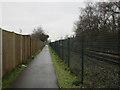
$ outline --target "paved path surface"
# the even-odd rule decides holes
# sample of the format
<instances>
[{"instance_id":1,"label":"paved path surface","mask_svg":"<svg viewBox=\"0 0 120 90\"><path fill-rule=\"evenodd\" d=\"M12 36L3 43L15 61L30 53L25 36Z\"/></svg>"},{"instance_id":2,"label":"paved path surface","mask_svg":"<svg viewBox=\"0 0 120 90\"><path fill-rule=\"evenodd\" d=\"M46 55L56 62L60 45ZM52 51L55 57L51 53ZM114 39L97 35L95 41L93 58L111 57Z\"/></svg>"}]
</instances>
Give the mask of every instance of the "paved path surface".
<instances>
[{"instance_id":1,"label":"paved path surface","mask_svg":"<svg viewBox=\"0 0 120 90\"><path fill-rule=\"evenodd\" d=\"M47 44L43 49L41 53L37 55L34 59L29 65L27 69L21 73L19 77L13 82L12 87L13 88L58 88L56 75L55 72L52 62L48 47Z\"/></svg>"}]
</instances>

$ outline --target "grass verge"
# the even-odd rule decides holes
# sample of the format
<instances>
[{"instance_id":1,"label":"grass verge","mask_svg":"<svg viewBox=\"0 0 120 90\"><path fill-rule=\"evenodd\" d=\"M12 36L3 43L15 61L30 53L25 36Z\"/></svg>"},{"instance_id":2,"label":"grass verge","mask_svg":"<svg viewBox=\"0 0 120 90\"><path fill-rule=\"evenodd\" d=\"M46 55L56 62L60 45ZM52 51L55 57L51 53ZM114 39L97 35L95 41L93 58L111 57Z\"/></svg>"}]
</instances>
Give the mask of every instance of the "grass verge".
<instances>
[{"instance_id":1,"label":"grass verge","mask_svg":"<svg viewBox=\"0 0 120 90\"><path fill-rule=\"evenodd\" d=\"M79 80L78 77L70 73L70 71L66 64L61 60L60 59L56 54L51 47L49 47L51 56L52 56L53 65L54 65L56 72L59 85L60 88L84 88L84 86L83 85L79 85L77 86L72 83L74 83L78 81Z\"/></svg>"},{"instance_id":2,"label":"grass verge","mask_svg":"<svg viewBox=\"0 0 120 90\"><path fill-rule=\"evenodd\" d=\"M2 79L2 88L3 90L7 88L8 88L12 87L10 86L13 81L19 76L22 71L26 69L29 63L33 60L35 56L41 52L41 50L39 50L36 52L30 57L25 61L27 62L21 65L19 65L8 74Z\"/></svg>"}]
</instances>

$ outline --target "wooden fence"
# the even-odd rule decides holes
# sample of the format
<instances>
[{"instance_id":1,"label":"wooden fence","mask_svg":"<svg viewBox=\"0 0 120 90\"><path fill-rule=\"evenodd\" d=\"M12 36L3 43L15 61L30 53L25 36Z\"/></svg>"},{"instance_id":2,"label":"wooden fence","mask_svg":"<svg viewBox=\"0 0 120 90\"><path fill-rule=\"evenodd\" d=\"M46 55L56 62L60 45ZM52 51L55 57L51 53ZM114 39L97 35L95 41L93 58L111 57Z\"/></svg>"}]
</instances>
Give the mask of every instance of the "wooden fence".
<instances>
[{"instance_id":1,"label":"wooden fence","mask_svg":"<svg viewBox=\"0 0 120 90\"><path fill-rule=\"evenodd\" d=\"M2 60L2 76L3 76L10 72L17 66L21 64L26 62L27 59L31 56L37 51L40 49L42 49L44 46L44 42L41 41L34 38L32 38L28 35L24 35L16 34L16 33L3 30L2 31L2 54L3 52L2 57L3 57Z\"/></svg>"},{"instance_id":2,"label":"wooden fence","mask_svg":"<svg viewBox=\"0 0 120 90\"><path fill-rule=\"evenodd\" d=\"M1 46L2 40L2 31L0 27L0 90L2 89L2 44Z\"/></svg>"}]
</instances>

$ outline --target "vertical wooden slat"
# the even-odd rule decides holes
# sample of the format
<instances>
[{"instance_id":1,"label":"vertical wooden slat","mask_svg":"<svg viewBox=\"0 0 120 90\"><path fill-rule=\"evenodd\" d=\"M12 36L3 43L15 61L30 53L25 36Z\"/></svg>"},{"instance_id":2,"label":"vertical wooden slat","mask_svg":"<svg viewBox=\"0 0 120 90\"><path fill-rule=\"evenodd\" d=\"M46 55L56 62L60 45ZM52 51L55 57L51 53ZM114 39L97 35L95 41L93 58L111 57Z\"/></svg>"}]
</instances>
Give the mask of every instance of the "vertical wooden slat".
<instances>
[{"instance_id":1,"label":"vertical wooden slat","mask_svg":"<svg viewBox=\"0 0 120 90\"><path fill-rule=\"evenodd\" d=\"M28 58L34 54L37 50L43 47L43 42L40 41L36 39L34 39L27 35L21 35L11 32L3 30L2 35L2 54L3 58L1 59L3 59L2 64L2 75L3 73L2 77L3 76L10 72L17 66L21 64L26 62L27 58Z\"/></svg>"}]
</instances>

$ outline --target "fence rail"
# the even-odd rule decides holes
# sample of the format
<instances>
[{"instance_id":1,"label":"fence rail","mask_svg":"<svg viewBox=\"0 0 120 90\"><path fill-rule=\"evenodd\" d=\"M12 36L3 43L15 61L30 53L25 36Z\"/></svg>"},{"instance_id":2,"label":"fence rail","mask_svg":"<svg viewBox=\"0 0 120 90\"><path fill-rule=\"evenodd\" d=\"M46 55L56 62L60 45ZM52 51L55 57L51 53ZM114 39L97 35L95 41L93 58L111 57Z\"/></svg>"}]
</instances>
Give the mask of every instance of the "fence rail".
<instances>
[{"instance_id":1,"label":"fence rail","mask_svg":"<svg viewBox=\"0 0 120 90\"><path fill-rule=\"evenodd\" d=\"M3 76L10 72L17 66L21 64L26 62L27 59L31 56L38 50L43 48L44 44L45 43L41 41L34 38L32 38L28 35L24 35L16 34L16 33L3 30L2 31L2 58L3 56L2 61L2 76Z\"/></svg>"},{"instance_id":2,"label":"fence rail","mask_svg":"<svg viewBox=\"0 0 120 90\"><path fill-rule=\"evenodd\" d=\"M54 41L56 42L51 42L50 45L61 59L62 60L67 64L71 71L72 72L79 76L81 84L82 83L84 82L88 84L87 82L88 81L90 82L89 85L96 87L100 87L100 85L105 87L109 87L107 86L108 84L112 87L117 87L119 86L118 82L119 78L119 73L118 73L120 69L119 67L120 63L120 59L119 52L118 48L120 48L120 44L119 46L118 42L114 42L110 41L106 42L101 42L97 41L89 42L84 41L84 38L79 41L77 38L73 37L75 38L70 38L62 40ZM85 74L87 73L88 75ZM105 78L108 77L110 78Z\"/></svg>"}]
</instances>

